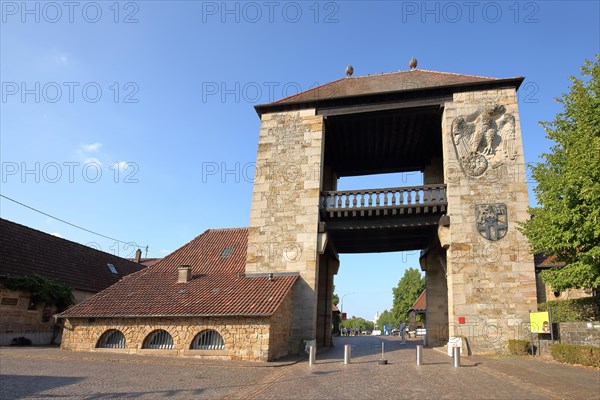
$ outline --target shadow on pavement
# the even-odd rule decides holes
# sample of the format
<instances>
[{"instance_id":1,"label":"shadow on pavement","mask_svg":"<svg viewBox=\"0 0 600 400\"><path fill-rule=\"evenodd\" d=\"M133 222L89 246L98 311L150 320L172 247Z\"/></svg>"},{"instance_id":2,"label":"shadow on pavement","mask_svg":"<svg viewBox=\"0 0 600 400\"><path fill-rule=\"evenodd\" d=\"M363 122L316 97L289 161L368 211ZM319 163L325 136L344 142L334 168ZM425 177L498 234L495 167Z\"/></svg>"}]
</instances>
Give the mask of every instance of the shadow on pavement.
<instances>
[{"instance_id":1,"label":"shadow on pavement","mask_svg":"<svg viewBox=\"0 0 600 400\"><path fill-rule=\"evenodd\" d=\"M37 397L44 397L43 395L39 395L39 393L59 387L77 384L86 379L85 377L65 377L47 376L15 375L0 375L0 398L5 399L15 399Z\"/></svg>"}]
</instances>

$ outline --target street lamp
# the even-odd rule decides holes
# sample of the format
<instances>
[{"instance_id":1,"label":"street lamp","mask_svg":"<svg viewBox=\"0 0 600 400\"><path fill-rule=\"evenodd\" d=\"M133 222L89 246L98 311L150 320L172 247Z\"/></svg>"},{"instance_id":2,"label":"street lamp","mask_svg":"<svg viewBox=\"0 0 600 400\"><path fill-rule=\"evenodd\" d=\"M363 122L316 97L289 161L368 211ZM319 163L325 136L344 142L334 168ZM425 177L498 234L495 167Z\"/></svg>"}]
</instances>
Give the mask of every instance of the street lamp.
<instances>
[{"instance_id":1,"label":"street lamp","mask_svg":"<svg viewBox=\"0 0 600 400\"><path fill-rule=\"evenodd\" d=\"M355 294L358 292L349 292L351 293L347 293L343 295L342 296L340 302L340 312L343 313L343 302L345 297L349 295Z\"/></svg>"}]
</instances>

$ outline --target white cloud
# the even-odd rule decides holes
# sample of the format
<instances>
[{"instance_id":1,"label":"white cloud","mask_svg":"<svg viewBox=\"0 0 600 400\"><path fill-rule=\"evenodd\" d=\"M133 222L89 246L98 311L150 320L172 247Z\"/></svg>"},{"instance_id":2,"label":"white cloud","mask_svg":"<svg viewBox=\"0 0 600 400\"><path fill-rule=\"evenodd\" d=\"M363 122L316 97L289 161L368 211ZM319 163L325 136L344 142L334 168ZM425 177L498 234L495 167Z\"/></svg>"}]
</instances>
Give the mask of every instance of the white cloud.
<instances>
[{"instance_id":1,"label":"white cloud","mask_svg":"<svg viewBox=\"0 0 600 400\"><path fill-rule=\"evenodd\" d=\"M165 254L165 255L170 253L169 250L162 249L161 248L160 253Z\"/></svg>"},{"instance_id":2,"label":"white cloud","mask_svg":"<svg viewBox=\"0 0 600 400\"><path fill-rule=\"evenodd\" d=\"M57 237L62 238L64 237L59 233L57 232L52 232L49 234Z\"/></svg>"},{"instance_id":3,"label":"white cloud","mask_svg":"<svg viewBox=\"0 0 600 400\"><path fill-rule=\"evenodd\" d=\"M95 143L89 144L85 144L80 146L80 150L87 153L97 152L100 148L102 145L102 143L97 142Z\"/></svg>"}]
</instances>

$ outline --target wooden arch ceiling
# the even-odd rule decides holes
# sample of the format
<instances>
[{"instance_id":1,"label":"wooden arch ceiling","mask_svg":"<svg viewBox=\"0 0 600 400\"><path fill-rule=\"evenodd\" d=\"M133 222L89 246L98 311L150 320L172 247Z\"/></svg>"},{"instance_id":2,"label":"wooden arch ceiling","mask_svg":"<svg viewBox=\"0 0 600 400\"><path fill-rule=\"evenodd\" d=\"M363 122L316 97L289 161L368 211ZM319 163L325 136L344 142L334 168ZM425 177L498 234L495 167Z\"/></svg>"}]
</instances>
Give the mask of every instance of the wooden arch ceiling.
<instances>
[{"instance_id":1,"label":"wooden arch ceiling","mask_svg":"<svg viewBox=\"0 0 600 400\"><path fill-rule=\"evenodd\" d=\"M434 156L442 156L442 141L441 124L442 108L438 105L433 106L351 114L327 116L325 131L325 164L331 167L339 177L422 170Z\"/></svg>"}]
</instances>

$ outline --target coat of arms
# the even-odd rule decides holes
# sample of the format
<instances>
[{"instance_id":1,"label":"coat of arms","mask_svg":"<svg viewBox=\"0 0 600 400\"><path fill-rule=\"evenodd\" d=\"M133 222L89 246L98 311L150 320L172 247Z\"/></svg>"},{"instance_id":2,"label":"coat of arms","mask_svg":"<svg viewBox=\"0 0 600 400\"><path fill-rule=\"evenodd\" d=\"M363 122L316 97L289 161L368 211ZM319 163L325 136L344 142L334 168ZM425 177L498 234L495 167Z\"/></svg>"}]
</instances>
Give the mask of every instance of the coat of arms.
<instances>
[{"instance_id":1,"label":"coat of arms","mask_svg":"<svg viewBox=\"0 0 600 400\"><path fill-rule=\"evenodd\" d=\"M482 176L489 166L497 167L506 159L515 160L517 156L515 132L515 120L514 115L507 113L504 106L496 104L488 104L479 108L474 112L465 116L460 116L454 119L451 127L453 142L458 159L464 172L471 176ZM502 147L502 152L497 151L498 147Z\"/></svg>"},{"instance_id":2,"label":"coat of arms","mask_svg":"<svg viewBox=\"0 0 600 400\"><path fill-rule=\"evenodd\" d=\"M507 206L504 204L485 204L476 206L476 223L479 234L488 240L496 241L504 237L508 229Z\"/></svg>"}]
</instances>

